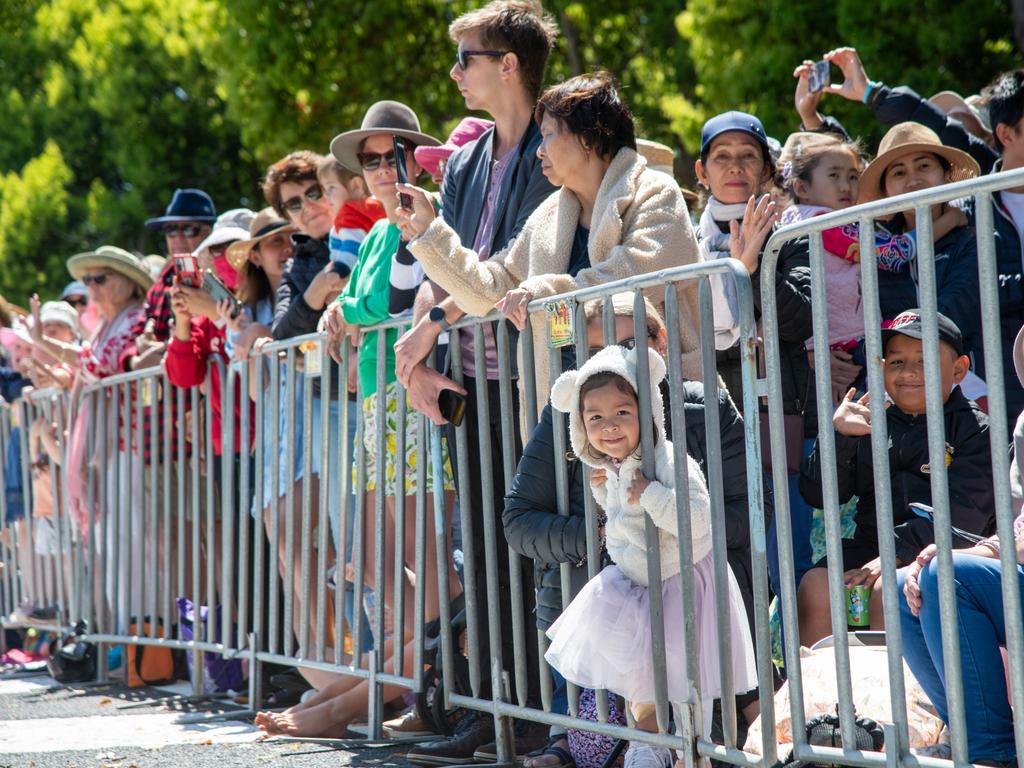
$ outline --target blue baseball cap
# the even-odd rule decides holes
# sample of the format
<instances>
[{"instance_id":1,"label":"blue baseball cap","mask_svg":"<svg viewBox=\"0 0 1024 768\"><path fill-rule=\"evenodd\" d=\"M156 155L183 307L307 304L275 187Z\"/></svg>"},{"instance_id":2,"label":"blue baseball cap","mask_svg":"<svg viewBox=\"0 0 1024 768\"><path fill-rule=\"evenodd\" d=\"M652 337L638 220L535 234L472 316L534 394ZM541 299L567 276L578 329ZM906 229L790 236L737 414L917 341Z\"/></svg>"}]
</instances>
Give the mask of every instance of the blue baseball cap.
<instances>
[{"instance_id":1,"label":"blue baseball cap","mask_svg":"<svg viewBox=\"0 0 1024 768\"><path fill-rule=\"evenodd\" d=\"M60 297L62 301L66 299L70 296L79 295L84 296L88 296L88 290L84 283L76 280L68 284L63 290Z\"/></svg>"},{"instance_id":2,"label":"blue baseball cap","mask_svg":"<svg viewBox=\"0 0 1024 768\"><path fill-rule=\"evenodd\" d=\"M144 222L147 229L160 229L164 224L176 222L196 222L212 224L216 221L217 216L214 204L210 196L205 192L198 189L189 188L175 190L171 200L167 207L163 216L150 219Z\"/></svg>"},{"instance_id":3,"label":"blue baseball cap","mask_svg":"<svg viewBox=\"0 0 1024 768\"><path fill-rule=\"evenodd\" d=\"M729 111L715 116L709 119L702 127L700 156L702 160L706 158L707 154L714 139L725 132L740 132L745 133L755 138L762 148L766 163L771 163L770 147L767 136L761 121L756 117L750 114L738 111Z\"/></svg>"}]
</instances>

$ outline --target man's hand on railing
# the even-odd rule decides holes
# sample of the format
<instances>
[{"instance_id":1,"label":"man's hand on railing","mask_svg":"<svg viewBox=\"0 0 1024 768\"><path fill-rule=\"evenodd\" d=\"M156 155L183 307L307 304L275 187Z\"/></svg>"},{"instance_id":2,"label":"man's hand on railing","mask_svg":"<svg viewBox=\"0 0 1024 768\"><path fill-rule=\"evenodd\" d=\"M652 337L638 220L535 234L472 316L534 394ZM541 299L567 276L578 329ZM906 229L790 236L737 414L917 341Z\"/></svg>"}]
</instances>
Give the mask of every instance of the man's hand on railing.
<instances>
[{"instance_id":1,"label":"man's hand on railing","mask_svg":"<svg viewBox=\"0 0 1024 768\"><path fill-rule=\"evenodd\" d=\"M455 382L421 363L413 367L410 377L410 383L406 387L412 407L429 418L433 423L439 426L448 423L441 415L438 403L439 394L445 390L450 390L463 395L467 394L465 389Z\"/></svg>"},{"instance_id":2,"label":"man's hand on railing","mask_svg":"<svg viewBox=\"0 0 1024 768\"><path fill-rule=\"evenodd\" d=\"M440 333L440 326L429 319L429 316L424 316L421 320L401 337L395 345L395 358L396 376L403 386L409 389L413 369L422 365L434 348Z\"/></svg>"},{"instance_id":3,"label":"man's hand on railing","mask_svg":"<svg viewBox=\"0 0 1024 768\"><path fill-rule=\"evenodd\" d=\"M528 311L528 305L533 299L533 294L529 291L521 288L517 288L510 291L494 306L509 319L517 329L521 331L525 328Z\"/></svg>"},{"instance_id":4,"label":"man's hand on railing","mask_svg":"<svg viewBox=\"0 0 1024 768\"><path fill-rule=\"evenodd\" d=\"M754 274L759 266L761 251L767 238L779 217L777 207L769 195L764 195L759 202L753 195L748 200L742 223L730 221L730 251L732 256L743 264L750 274Z\"/></svg>"}]
</instances>

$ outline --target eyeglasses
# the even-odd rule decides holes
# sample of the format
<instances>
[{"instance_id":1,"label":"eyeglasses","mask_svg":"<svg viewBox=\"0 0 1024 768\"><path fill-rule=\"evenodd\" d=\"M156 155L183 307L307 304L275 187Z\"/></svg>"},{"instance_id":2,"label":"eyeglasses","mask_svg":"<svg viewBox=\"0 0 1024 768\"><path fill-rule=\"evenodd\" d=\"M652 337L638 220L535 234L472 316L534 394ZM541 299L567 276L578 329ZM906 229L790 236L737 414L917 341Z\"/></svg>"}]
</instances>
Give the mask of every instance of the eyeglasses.
<instances>
[{"instance_id":1,"label":"eyeglasses","mask_svg":"<svg viewBox=\"0 0 1024 768\"><path fill-rule=\"evenodd\" d=\"M356 155L362 168L369 171L374 171L378 169L382 162L386 162L389 168L395 168L397 165L397 160L394 151L392 150L383 154L377 153L367 153L361 152Z\"/></svg>"},{"instance_id":2,"label":"eyeglasses","mask_svg":"<svg viewBox=\"0 0 1024 768\"><path fill-rule=\"evenodd\" d=\"M307 188L301 196L297 196L290 198L282 203L282 208L287 212L294 215L300 213L307 201L312 202L317 202L323 198L323 192L321 186L317 183Z\"/></svg>"},{"instance_id":3,"label":"eyeglasses","mask_svg":"<svg viewBox=\"0 0 1024 768\"><path fill-rule=\"evenodd\" d=\"M635 337L628 337L617 343L617 345L627 350L633 350L636 346L636 341ZM606 347L602 346L598 346L594 347L590 347L588 357L592 357Z\"/></svg>"},{"instance_id":4,"label":"eyeglasses","mask_svg":"<svg viewBox=\"0 0 1024 768\"><path fill-rule=\"evenodd\" d=\"M82 276L81 281L87 286L94 284L100 286L104 285L108 278L108 274L102 271L101 273L94 275L87 274Z\"/></svg>"},{"instance_id":5,"label":"eyeglasses","mask_svg":"<svg viewBox=\"0 0 1024 768\"><path fill-rule=\"evenodd\" d=\"M224 256L229 247L230 243L226 243L222 244L209 246L208 250L213 258L218 258Z\"/></svg>"},{"instance_id":6,"label":"eyeglasses","mask_svg":"<svg viewBox=\"0 0 1024 768\"><path fill-rule=\"evenodd\" d=\"M512 51L506 50L458 50L456 60L457 65L464 70L468 68L470 58L476 56L500 57Z\"/></svg>"},{"instance_id":7,"label":"eyeglasses","mask_svg":"<svg viewBox=\"0 0 1024 768\"><path fill-rule=\"evenodd\" d=\"M163 227L162 232L166 238L172 238L182 236L189 239L197 237L204 230L204 225L192 223L186 224L170 224Z\"/></svg>"},{"instance_id":8,"label":"eyeglasses","mask_svg":"<svg viewBox=\"0 0 1024 768\"><path fill-rule=\"evenodd\" d=\"M85 297L68 297L63 300L73 307L79 307L88 305L88 299ZM105 274L103 277L105 281Z\"/></svg>"}]
</instances>

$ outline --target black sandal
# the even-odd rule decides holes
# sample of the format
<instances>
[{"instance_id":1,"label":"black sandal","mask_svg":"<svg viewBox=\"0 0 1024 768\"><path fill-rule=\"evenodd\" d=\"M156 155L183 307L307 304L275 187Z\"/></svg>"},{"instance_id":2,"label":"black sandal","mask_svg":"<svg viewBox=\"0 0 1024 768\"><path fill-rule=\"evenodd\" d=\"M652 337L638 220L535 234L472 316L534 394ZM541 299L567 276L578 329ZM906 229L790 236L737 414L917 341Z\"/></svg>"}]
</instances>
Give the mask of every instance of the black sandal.
<instances>
[{"instance_id":1,"label":"black sandal","mask_svg":"<svg viewBox=\"0 0 1024 768\"><path fill-rule=\"evenodd\" d=\"M554 755L561 761L557 764L552 764L543 766L537 768L575 768L575 763L570 752L565 748L554 745L561 741L567 741L567 736L563 733L553 737L545 746L530 752L525 755L524 759L529 759L549 755Z\"/></svg>"}]
</instances>

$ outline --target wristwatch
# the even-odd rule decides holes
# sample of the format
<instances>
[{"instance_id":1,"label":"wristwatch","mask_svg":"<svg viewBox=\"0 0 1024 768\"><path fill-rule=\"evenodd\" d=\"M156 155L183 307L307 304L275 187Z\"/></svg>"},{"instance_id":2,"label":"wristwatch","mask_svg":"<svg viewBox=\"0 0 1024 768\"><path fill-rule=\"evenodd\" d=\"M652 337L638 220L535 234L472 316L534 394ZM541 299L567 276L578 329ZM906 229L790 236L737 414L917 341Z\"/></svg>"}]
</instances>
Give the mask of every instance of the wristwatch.
<instances>
[{"instance_id":1,"label":"wristwatch","mask_svg":"<svg viewBox=\"0 0 1024 768\"><path fill-rule=\"evenodd\" d=\"M444 309L440 306L435 306L430 311L428 316L431 321L438 324L442 332L446 332L451 329L451 325L447 322Z\"/></svg>"}]
</instances>

